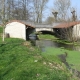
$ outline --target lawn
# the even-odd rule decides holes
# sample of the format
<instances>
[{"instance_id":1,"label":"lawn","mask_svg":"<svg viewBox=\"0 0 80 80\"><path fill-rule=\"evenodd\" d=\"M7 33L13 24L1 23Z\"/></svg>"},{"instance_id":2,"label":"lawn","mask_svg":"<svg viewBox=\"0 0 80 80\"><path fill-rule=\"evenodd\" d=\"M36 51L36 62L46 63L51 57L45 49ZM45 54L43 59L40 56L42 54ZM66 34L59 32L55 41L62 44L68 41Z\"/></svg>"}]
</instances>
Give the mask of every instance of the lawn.
<instances>
[{"instance_id":1,"label":"lawn","mask_svg":"<svg viewBox=\"0 0 80 80\"><path fill-rule=\"evenodd\" d=\"M66 51L68 55L66 59L67 59L67 62L71 65L73 65L71 67L80 71L80 52L78 51L73 51L67 50L63 48L62 49L60 48L54 48L50 47L46 49L45 52L42 53L42 55L55 55L64 54Z\"/></svg>"},{"instance_id":2,"label":"lawn","mask_svg":"<svg viewBox=\"0 0 80 80\"><path fill-rule=\"evenodd\" d=\"M39 39L43 39L50 40L60 43L70 45L80 46L80 42L79 41L77 42L72 42L65 40L60 39L57 37L53 35L47 34L40 34L38 35Z\"/></svg>"},{"instance_id":3,"label":"lawn","mask_svg":"<svg viewBox=\"0 0 80 80\"><path fill-rule=\"evenodd\" d=\"M5 42L4 43L0 43L0 80L76 80L69 71L65 66L58 58L58 57L53 55L49 55L46 53L48 55L42 55L40 50L39 49L39 48L32 46L31 47L31 43L27 41L25 41L21 39L20 39L8 38L10 39L5 39Z\"/></svg>"},{"instance_id":4,"label":"lawn","mask_svg":"<svg viewBox=\"0 0 80 80\"><path fill-rule=\"evenodd\" d=\"M47 34L40 34L38 35L39 39L53 39L51 40L55 39L53 40L59 39L55 37L55 36Z\"/></svg>"},{"instance_id":5,"label":"lawn","mask_svg":"<svg viewBox=\"0 0 80 80\"><path fill-rule=\"evenodd\" d=\"M2 40L2 35L3 29L4 28L0 27L0 43Z\"/></svg>"},{"instance_id":6,"label":"lawn","mask_svg":"<svg viewBox=\"0 0 80 80\"><path fill-rule=\"evenodd\" d=\"M0 28L0 33L4 32L3 31L3 28L1 26Z\"/></svg>"},{"instance_id":7,"label":"lawn","mask_svg":"<svg viewBox=\"0 0 80 80\"><path fill-rule=\"evenodd\" d=\"M63 48L62 49L60 48L55 48L49 47L51 48L48 48L44 51L47 51L42 53L42 54L47 55L55 55L64 54L66 51L68 54L68 55L66 59L68 63L69 63L72 68L80 71L80 52L78 51L73 51L67 50ZM52 35L44 35L40 34L40 37L39 35L40 39L50 39L57 42L65 44L72 45L70 44L77 46L75 45L80 45L80 42L76 42L72 43L74 42L69 42L64 40L60 40L54 36Z\"/></svg>"}]
</instances>

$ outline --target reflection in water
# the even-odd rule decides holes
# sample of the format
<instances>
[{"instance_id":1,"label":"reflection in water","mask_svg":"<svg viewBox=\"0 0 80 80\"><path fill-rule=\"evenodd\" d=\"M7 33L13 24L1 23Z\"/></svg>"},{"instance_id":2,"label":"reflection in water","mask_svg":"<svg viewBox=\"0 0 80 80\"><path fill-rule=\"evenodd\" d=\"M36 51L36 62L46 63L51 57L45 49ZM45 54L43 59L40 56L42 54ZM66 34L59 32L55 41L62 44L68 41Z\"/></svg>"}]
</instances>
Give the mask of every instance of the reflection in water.
<instances>
[{"instance_id":1,"label":"reflection in water","mask_svg":"<svg viewBox=\"0 0 80 80\"><path fill-rule=\"evenodd\" d=\"M46 51L45 50L46 47L50 47L61 48L59 47L64 48L70 50L75 50L80 51L80 46L69 45L61 43L55 42L51 40L37 40L36 42L36 46L40 47L42 50L42 51Z\"/></svg>"}]
</instances>

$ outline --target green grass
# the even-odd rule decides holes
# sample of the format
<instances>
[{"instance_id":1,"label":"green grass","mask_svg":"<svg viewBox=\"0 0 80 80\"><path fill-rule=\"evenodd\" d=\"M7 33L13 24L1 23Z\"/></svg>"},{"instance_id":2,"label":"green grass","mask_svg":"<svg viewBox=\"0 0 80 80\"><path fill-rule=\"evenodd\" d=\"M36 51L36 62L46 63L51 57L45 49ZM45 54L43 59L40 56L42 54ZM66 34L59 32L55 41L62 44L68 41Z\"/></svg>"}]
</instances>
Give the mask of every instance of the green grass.
<instances>
[{"instance_id":1,"label":"green grass","mask_svg":"<svg viewBox=\"0 0 80 80\"><path fill-rule=\"evenodd\" d=\"M66 40L62 40L58 38L53 35L47 34L40 34L38 35L39 39L46 39L54 41L60 43L64 44L71 45L79 46L80 44L79 40L78 42L71 42Z\"/></svg>"},{"instance_id":2,"label":"green grass","mask_svg":"<svg viewBox=\"0 0 80 80\"><path fill-rule=\"evenodd\" d=\"M59 48L55 48L49 47L51 48L46 48L45 52L42 53L42 55L55 55L64 54L66 51L68 54L67 61L68 63L74 65L72 66L71 67L80 71L80 66L79 68L80 64L80 52L78 51L72 51L68 50L61 48L63 49Z\"/></svg>"},{"instance_id":3,"label":"green grass","mask_svg":"<svg viewBox=\"0 0 80 80\"><path fill-rule=\"evenodd\" d=\"M4 28L0 27L0 42L2 42L2 35L3 29Z\"/></svg>"},{"instance_id":4,"label":"green grass","mask_svg":"<svg viewBox=\"0 0 80 80\"><path fill-rule=\"evenodd\" d=\"M30 43L20 39L6 39L4 43L0 43L0 80L76 80L73 78L72 77L70 73L66 68L64 64L62 64L56 56L52 55L42 55L40 50L37 48L30 45Z\"/></svg>"},{"instance_id":5,"label":"green grass","mask_svg":"<svg viewBox=\"0 0 80 80\"><path fill-rule=\"evenodd\" d=\"M4 32L3 31L3 27L0 27L0 33Z\"/></svg>"},{"instance_id":6,"label":"green grass","mask_svg":"<svg viewBox=\"0 0 80 80\"><path fill-rule=\"evenodd\" d=\"M39 36L39 39L57 39L55 36L47 34L39 34L38 38Z\"/></svg>"},{"instance_id":7,"label":"green grass","mask_svg":"<svg viewBox=\"0 0 80 80\"><path fill-rule=\"evenodd\" d=\"M39 34L38 38L39 36L39 39L47 39L52 40L59 43L68 44L70 45L74 43L72 42L70 42L65 40L61 40L53 35L45 34Z\"/></svg>"}]
</instances>

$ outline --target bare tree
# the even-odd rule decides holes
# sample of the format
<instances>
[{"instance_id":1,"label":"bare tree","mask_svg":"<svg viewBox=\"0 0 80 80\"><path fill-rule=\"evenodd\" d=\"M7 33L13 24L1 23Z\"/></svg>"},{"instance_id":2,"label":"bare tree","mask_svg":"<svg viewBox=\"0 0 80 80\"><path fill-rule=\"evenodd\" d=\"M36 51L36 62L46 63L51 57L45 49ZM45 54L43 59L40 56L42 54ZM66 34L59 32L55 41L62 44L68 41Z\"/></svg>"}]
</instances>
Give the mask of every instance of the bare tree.
<instances>
[{"instance_id":1,"label":"bare tree","mask_svg":"<svg viewBox=\"0 0 80 80\"><path fill-rule=\"evenodd\" d=\"M1 18L3 26L3 36L2 41L4 41L4 33L5 21L5 0L1 0L0 3L2 4L1 7L2 7L1 10L1 15L2 17Z\"/></svg>"},{"instance_id":2,"label":"bare tree","mask_svg":"<svg viewBox=\"0 0 80 80\"><path fill-rule=\"evenodd\" d=\"M54 8L58 13L58 17L60 21L68 21L69 20L69 16L70 4L71 4L70 0L55 0L54 3ZM56 34L60 39L64 39L68 41L74 41L72 36L73 28L74 27L71 27L67 28L58 28L53 30L57 33ZM66 27L64 26L69 25L68 22L63 26Z\"/></svg>"},{"instance_id":3,"label":"bare tree","mask_svg":"<svg viewBox=\"0 0 80 80\"><path fill-rule=\"evenodd\" d=\"M33 11L35 15L34 14L35 17L34 18L37 23L42 23L43 12L46 8L46 3L49 1L47 0L33 0L33 8L34 10Z\"/></svg>"},{"instance_id":4,"label":"bare tree","mask_svg":"<svg viewBox=\"0 0 80 80\"><path fill-rule=\"evenodd\" d=\"M3 17L8 20L15 19L21 20L25 20L32 19L34 16L34 20L39 23L42 22L43 14L43 13L46 8L46 3L49 1L47 0L5 0L5 3L4 10L5 8L4 14L1 13L0 17ZM0 0L1 5L0 6L1 10L0 8L1 12L4 12L2 11L3 7L3 2L4 0ZM5 16L2 16L3 15Z\"/></svg>"},{"instance_id":5,"label":"bare tree","mask_svg":"<svg viewBox=\"0 0 80 80\"><path fill-rule=\"evenodd\" d=\"M72 17L72 21L76 21L77 19L77 13L76 15L77 9L73 8L71 8Z\"/></svg>"},{"instance_id":6,"label":"bare tree","mask_svg":"<svg viewBox=\"0 0 80 80\"><path fill-rule=\"evenodd\" d=\"M3 21L5 18L5 0L0 0L0 5L1 3L0 8L0 9L1 13L0 11L1 20Z\"/></svg>"},{"instance_id":7,"label":"bare tree","mask_svg":"<svg viewBox=\"0 0 80 80\"><path fill-rule=\"evenodd\" d=\"M54 17L48 17L46 20L47 25L48 24L52 24L55 20Z\"/></svg>"},{"instance_id":8,"label":"bare tree","mask_svg":"<svg viewBox=\"0 0 80 80\"><path fill-rule=\"evenodd\" d=\"M6 7L5 5L6 9L6 16L7 20L15 19L19 19L20 21L20 19L25 20L29 19L30 15L29 16L30 12L29 14L30 10L31 12L30 8L31 3L30 5L31 1L32 0L5 0L6 2Z\"/></svg>"},{"instance_id":9,"label":"bare tree","mask_svg":"<svg viewBox=\"0 0 80 80\"><path fill-rule=\"evenodd\" d=\"M14 0L6 0L6 7L5 5L6 9L6 16L7 20L13 19L14 16L13 13L15 5L14 1L15 2L15 0L13 1Z\"/></svg>"},{"instance_id":10,"label":"bare tree","mask_svg":"<svg viewBox=\"0 0 80 80\"><path fill-rule=\"evenodd\" d=\"M57 12L58 10L58 16L60 19L65 20L67 18L67 14L70 6L70 2L71 4L70 0L55 0L54 3L54 8Z\"/></svg>"},{"instance_id":11,"label":"bare tree","mask_svg":"<svg viewBox=\"0 0 80 80\"><path fill-rule=\"evenodd\" d=\"M55 35L61 39L69 41L74 41L72 35L73 28L71 27L67 28L54 28L54 32L57 33Z\"/></svg>"}]
</instances>

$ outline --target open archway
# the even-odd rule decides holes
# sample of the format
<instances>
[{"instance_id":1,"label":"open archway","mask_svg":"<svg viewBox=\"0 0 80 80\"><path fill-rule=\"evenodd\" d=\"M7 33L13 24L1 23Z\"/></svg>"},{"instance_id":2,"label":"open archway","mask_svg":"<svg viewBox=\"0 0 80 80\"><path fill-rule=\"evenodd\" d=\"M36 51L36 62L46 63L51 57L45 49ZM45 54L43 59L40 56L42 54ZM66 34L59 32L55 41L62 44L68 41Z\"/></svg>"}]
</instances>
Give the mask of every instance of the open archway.
<instances>
[{"instance_id":1,"label":"open archway","mask_svg":"<svg viewBox=\"0 0 80 80\"><path fill-rule=\"evenodd\" d=\"M50 31L42 30L43 31L38 31L39 33L44 34L54 35L54 32Z\"/></svg>"}]
</instances>

